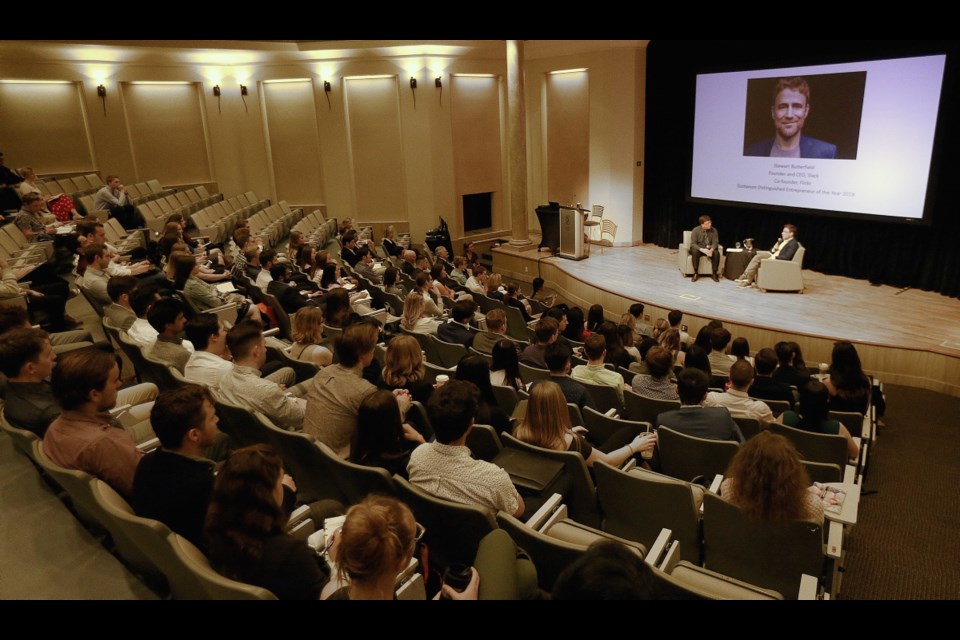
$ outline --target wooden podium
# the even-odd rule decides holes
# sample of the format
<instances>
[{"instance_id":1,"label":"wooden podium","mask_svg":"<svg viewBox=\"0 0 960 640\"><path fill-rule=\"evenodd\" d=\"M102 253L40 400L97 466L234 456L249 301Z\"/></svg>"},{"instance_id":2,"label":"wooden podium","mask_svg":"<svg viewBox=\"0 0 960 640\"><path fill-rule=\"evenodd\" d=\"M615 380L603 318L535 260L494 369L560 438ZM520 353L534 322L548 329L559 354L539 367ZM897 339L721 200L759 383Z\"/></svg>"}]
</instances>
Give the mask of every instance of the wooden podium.
<instances>
[{"instance_id":1,"label":"wooden podium","mask_svg":"<svg viewBox=\"0 0 960 640\"><path fill-rule=\"evenodd\" d=\"M559 257L575 260L581 260L587 257L585 253L584 234L584 215L590 212L582 208L559 205L560 230Z\"/></svg>"}]
</instances>

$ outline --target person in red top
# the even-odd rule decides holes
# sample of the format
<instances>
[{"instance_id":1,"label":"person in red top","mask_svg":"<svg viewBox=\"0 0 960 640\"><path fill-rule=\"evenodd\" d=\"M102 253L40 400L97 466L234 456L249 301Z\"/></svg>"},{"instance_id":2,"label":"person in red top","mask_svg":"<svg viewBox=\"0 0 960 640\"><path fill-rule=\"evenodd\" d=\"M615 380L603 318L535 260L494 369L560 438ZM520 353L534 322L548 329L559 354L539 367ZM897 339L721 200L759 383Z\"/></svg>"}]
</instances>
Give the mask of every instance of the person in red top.
<instances>
[{"instance_id":1,"label":"person in red top","mask_svg":"<svg viewBox=\"0 0 960 640\"><path fill-rule=\"evenodd\" d=\"M51 384L54 396L62 410L61 416L52 422L43 439L43 452L55 463L67 469L82 470L103 480L128 499L132 496L134 475L143 453L135 445L133 438L107 412L116 405L117 393L121 385L120 371L115 354L110 350L94 346L63 354L52 374Z\"/></svg>"}]
</instances>

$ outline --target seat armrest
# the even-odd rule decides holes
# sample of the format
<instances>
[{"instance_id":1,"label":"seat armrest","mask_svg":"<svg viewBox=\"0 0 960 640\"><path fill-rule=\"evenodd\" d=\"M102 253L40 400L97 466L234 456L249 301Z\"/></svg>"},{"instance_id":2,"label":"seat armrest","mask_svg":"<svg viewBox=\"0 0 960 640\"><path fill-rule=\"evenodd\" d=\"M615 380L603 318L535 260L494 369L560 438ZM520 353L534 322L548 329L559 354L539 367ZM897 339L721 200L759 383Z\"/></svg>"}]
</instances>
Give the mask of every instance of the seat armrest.
<instances>
[{"instance_id":1,"label":"seat armrest","mask_svg":"<svg viewBox=\"0 0 960 640\"><path fill-rule=\"evenodd\" d=\"M665 556L671 544L672 536L672 529L663 528L650 548L645 558L645 562L652 567L657 567L660 563L660 559Z\"/></svg>"}]
</instances>

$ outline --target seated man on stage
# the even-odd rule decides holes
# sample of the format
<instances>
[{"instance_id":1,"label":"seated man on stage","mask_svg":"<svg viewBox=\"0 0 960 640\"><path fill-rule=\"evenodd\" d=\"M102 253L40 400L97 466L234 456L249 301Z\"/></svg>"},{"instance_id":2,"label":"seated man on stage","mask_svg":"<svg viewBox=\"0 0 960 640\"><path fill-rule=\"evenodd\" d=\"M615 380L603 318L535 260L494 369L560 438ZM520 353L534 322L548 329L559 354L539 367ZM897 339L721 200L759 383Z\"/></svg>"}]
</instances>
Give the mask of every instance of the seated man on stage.
<instances>
[{"instance_id":1,"label":"seated man on stage","mask_svg":"<svg viewBox=\"0 0 960 640\"><path fill-rule=\"evenodd\" d=\"M795 237L797 228L792 224L785 224L780 238L771 251L759 251L751 260L742 276L736 280L739 287L747 287L755 284L756 277L763 259L772 258L780 260L792 260L799 246Z\"/></svg>"},{"instance_id":2,"label":"seated man on stage","mask_svg":"<svg viewBox=\"0 0 960 640\"><path fill-rule=\"evenodd\" d=\"M700 257L705 256L711 259L712 279L716 282L720 282L718 273L720 260L719 243L719 236L717 230L712 227L712 222L709 215L703 215L698 219L699 225L692 230L691 241L689 251L692 257L693 271L692 282L698 281Z\"/></svg>"}]
</instances>

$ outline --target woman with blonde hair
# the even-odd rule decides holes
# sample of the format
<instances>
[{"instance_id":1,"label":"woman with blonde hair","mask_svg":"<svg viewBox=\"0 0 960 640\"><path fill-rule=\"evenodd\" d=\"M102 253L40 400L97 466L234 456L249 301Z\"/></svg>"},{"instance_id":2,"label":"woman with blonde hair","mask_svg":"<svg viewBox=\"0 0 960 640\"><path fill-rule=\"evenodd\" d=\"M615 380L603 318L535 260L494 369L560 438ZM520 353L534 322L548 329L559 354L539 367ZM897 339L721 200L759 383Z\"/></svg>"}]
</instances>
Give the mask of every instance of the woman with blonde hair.
<instances>
[{"instance_id":1,"label":"woman with blonde hair","mask_svg":"<svg viewBox=\"0 0 960 640\"><path fill-rule=\"evenodd\" d=\"M651 333L653 338L657 339L670 328L669 323L665 318L658 318L654 323L653 329Z\"/></svg>"},{"instance_id":2,"label":"woman with blonde hair","mask_svg":"<svg viewBox=\"0 0 960 640\"><path fill-rule=\"evenodd\" d=\"M670 351L674 358L674 365L683 367L685 362L685 353L681 349L681 340L679 328L671 328L659 335L659 339L660 346Z\"/></svg>"},{"instance_id":3,"label":"woman with blonde hair","mask_svg":"<svg viewBox=\"0 0 960 640\"><path fill-rule=\"evenodd\" d=\"M410 332L428 334L435 334L440 323L425 313L425 301L422 294L417 291L411 291L405 299L403 313L401 319L401 327Z\"/></svg>"},{"instance_id":4,"label":"woman with blonde hair","mask_svg":"<svg viewBox=\"0 0 960 640\"><path fill-rule=\"evenodd\" d=\"M490 273L490 274L485 285L487 297L497 300L502 300L504 294L499 291L502 284L502 275L497 273Z\"/></svg>"},{"instance_id":5,"label":"woman with blonde hair","mask_svg":"<svg viewBox=\"0 0 960 640\"><path fill-rule=\"evenodd\" d=\"M433 390L433 385L425 380L425 365L420 345L415 337L408 335L397 335L388 344L384 358L384 366L382 370L382 388L392 391L399 389L405 389L409 391L413 400L426 404Z\"/></svg>"},{"instance_id":6,"label":"woman with blonde hair","mask_svg":"<svg viewBox=\"0 0 960 640\"><path fill-rule=\"evenodd\" d=\"M293 317L291 336L294 341L290 348L291 357L300 361L311 362L321 366L326 366L332 363L332 354L326 347L321 345L323 338L323 313L319 308L311 306L304 306Z\"/></svg>"},{"instance_id":7,"label":"woman with blonde hair","mask_svg":"<svg viewBox=\"0 0 960 640\"><path fill-rule=\"evenodd\" d=\"M823 524L824 514L822 503L809 489L812 483L796 449L785 437L765 430L747 441L733 458L725 474L726 478L720 486L721 498L741 508L748 518L776 524L797 520L811 520Z\"/></svg>"},{"instance_id":8,"label":"woman with blonde hair","mask_svg":"<svg viewBox=\"0 0 960 640\"><path fill-rule=\"evenodd\" d=\"M653 433L638 434L635 428L625 427L612 434L607 441L597 448L588 443L582 434L587 431L582 427L571 428L566 400L559 385L550 381L540 381L532 387L524 418L513 430L513 436L529 444L559 451L576 451L582 455L589 468L598 460L619 467L631 457L643 451L653 450L657 436Z\"/></svg>"}]
</instances>

